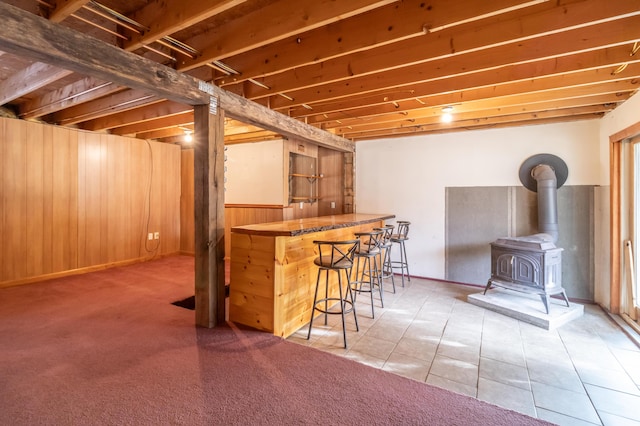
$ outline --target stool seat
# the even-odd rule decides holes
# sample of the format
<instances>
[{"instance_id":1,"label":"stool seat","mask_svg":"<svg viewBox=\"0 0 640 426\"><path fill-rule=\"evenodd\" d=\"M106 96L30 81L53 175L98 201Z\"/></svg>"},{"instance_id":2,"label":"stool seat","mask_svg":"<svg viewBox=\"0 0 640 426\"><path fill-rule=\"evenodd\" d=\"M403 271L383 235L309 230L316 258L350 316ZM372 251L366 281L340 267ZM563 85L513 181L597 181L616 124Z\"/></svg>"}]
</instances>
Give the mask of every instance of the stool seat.
<instances>
[{"instance_id":1,"label":"stool seat","mask_svg":"<svg viewBox=\"0 0 640 426\"><path fill-rule=\"evenodd\" d=\"M320 268L331 269L348 269L352 268L353 264L353 259L341 259L337 261L333 261L329 259L319 257L314 260L314 264Z\"/></svg>"},{"instance_id":2,"label":"stool seat","mask_svg":"<svg viewBox=\"0 0 640 426\"><path fill-rule=\"evenodd\" d=\"M318 256L313 262L318 267L318 271L312 309L307 338L310 339L314 318L316 311L323 313L325 325L327 324L327 314L341 314L344 343L344 348L347 349L347 343L345 314L353 312L357 332L359 330L356 313L355 300L351 286L350 279L351 271L354 264L354 257L360 245L360 239L339 241L327 241L317 240L313 242L317 247ZM329 274L332 270L337 273L338 289L337 294L330 292L329 285ZM321 273L325 271L324 290L323 297L318 298L319 289L321 282ZM347 280L346 290L343 291L342 276L342 270L346 276Z\"/></svg>"}]
</instances>

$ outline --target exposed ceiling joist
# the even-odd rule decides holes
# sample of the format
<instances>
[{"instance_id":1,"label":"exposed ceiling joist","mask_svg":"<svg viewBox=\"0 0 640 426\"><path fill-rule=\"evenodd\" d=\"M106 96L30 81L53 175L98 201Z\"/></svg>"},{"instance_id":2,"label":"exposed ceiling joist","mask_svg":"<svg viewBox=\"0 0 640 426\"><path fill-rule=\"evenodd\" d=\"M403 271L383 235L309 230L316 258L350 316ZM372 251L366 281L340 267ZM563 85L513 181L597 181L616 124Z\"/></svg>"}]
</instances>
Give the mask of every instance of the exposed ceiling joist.
<instances>
[{"instance_id":1,"label":"exposed ceiling joist","mask_svg":"<svg viewBox=\"0 0 640 426\"><path fill-rule=\"evenodd\" d=\"M231 57L224 58L224 63L241 72L241 75L234 75L221 79L219 83L222 87L247 80L277 73L284 69L291 69L363 51L368 51L372 48L409 39L408 43L420 43L413 39L431 31L466 22L472 22L489 14L499 14L505 11L528 6L533 3L521 0L494 0L490 2L474 2L462 7L457 3L446 0L435 0L427 3L422 0L409 0L390 4L353 17L347 21L335 22L293 37L289 37L277 42L252 50L250 54L242 54ZM539 0L534 3L543 3L547 0Z\"/></svg>"},{"instance_id":2,"label":"exposed ceiling joist","mask_svg":"<svg viewBox=\"0 0 640 426\"><path fill-rule=\"evenodd\" d=\"M330 102L314 104L312 110L302 107L296 107L289 110L290 115L296 117L304 117L309 116L311 122L327 114L349 111L349 115L367 115L368 106L385 105L391 111L399 111L392 102L401 103L407 101L416 103L416 108L420 108L416 100L435 95L465 90L470 90L488 86L518 84L520 81L573 74L596 69L603 69L603 75L609 74L621 64L631 60L638 61L640 57L630 57L630 46L623 45L610 48L542 60L531 64L527 63L507 66L500 68L472 74L432 80L407 86L390 89L386 88L376 91Z\"/></svg>"},{"instance_id":3,"label":"exposed ceiling joist","mask_svg":"<svg viewBox=\"0 0 640 426\"><path fill-rule=\"evenodd\" d=\"M178 64L177 69L186 71L213 61L248 51L266 44L299 34L301 32L311 30L372 9L392 3L397 0L358 0L342 1L320 0L297 0L296 7L292 8L290 2L283 0L269 2L265 7L250 12L237 19L206 31L186 41L190 45L200 52L202 56L192 59L185 59Z\"/></svg>"},{"instance_id":4,"label":"exposed ceiling joist","mask_svg":"<svg viewBox=\"0 0 640 426\"><path fill-rule=\"evenodd\" d=\"M0 81L12 94L6 104L22 118L38 118L48 123L156 138L169 142L180 137L193 118L189 107L192 97L176 99L187 86L204 103L212 92L229 117L234 114L247 120L225 120L225 141L277 136L271 129L262 134L248 118L273 124L284 117L270 113L282 111L291 132L303 123L355 140L397 135L408 131L421 134L456 129L552 122L563 119L589 118L615 107L637 90L640 73L640 11L635 0L497 0L421 1L415 0L336 2L329 0L209 0L182 4L175 0L100 0L88 2L71 2L75 8L83 5L83 22L70 18L52 28L63 26L81 32L85 49L94 45L88 34L103 35L94 28L106 27L112 36L101 37L115 50L89 53L77 61L74 45L52 42L42 51L58 47L63 53L62 62L46 62L73 73L60 80L49 73L42 73L42 83L22 86L27 68L34 67L29 40L17 52L9 51L1 58ZM102 69L101 56L108 55L112 66L126 50L146 57L118 82L95 74L96 70L113 73L114 67ZM455 106L454 123L435 124L444 106ZM0 0L36 14L32 0ZM195 65L186 76L158 64L167 63L174 67ZM258 107L261 114L252 115L247 108ZM204 80L225 89L204 85ZM165 107L175 101L182 107ZM133 41L117 42L128 37Z\"/></svg>"},{"instance_id":5,"label":"exposed ceiling joist","mask_svg":"<svg viewBox=\"0 0 640 426\"><path fill-rule=\"evenodd\" d=\"M194 118L193 111L183 112L183 113L165 117L163 116L153 119L137 123L130 124L113 129L112 128L112 133L120 135L125 135L130 136L139 135L150 132L172 128L178 126L183 126L194 122Z\"/></svg>"},{"instance_id":6,"label":"exposed ceiling joist","mask_svg":"<svg viewBox=\"0 0 640 426\"><path fill-rule=\"evenodd\" d=\"M48 19L53 22L60 22L62 21L84 6L90 0L56 0L55 4L55 8L49 12Z\"/></svg>"},{"instance_id":7,"label":"exposed ceiling joist","mask_svg":"<svg viewBox=\"0 0 640 426\"><path fill-rule=\"evenodd\" d=\"M502 67L519 64L524 64L600 49L604 46L629 45L629 52L634 42L640 38L640 14L615 22L609 22L540 37L535 40L527 40L458 54L448 57L431 60L405 66L396 72L374 72L374 68L382 66L380 60L374 55L364 59L360 65L350 61L350 68L355 76L349 77L344 67L323 64L322 81L314 81L313 77L318 75L318 71L293 72L289 76L289 80L279 79L278 82L267 79L263 80L266 85L272 84L269 90L253 85L244 91L247 98L252 99L273 95L273 92L283 92L292 97L293 101L274 96L271 106L277 108L310 103L319 97L327 100L356 95L383 89L401 87L431 80L471 75L483 71L493 71ZM430 45L425 45L421 48L431 51ZM572 51L567 51L567 46L573 46Z\"/></svg>"},{"instance_id":8,"label":"exposed ceiling joist","mask_svg":"<svg viewBox=\"0 0 640 426\"><path fill-rule=\"evenodd\" d=\"M191 106L171 101L162 100L158 100L154 103L141 107L98 118L84 122L81 127L86 130L97 131L117 128L127 125L140 123L152 120L159 116L166 117L185 113L192 112Z\"/></svg>"},{"instance_id":9,"label":"exposed ceiling joist","mask_svg":"<svg viewBox=\"0 0 640 426\"><path fill-rule=\"evenodd\" d=\"M211 85L203 91L201 81L144 58L129 53L95 39L84 37L79 33L56 25L46 20L7 4L0 2L0 13L3 17L3 24L0 28L0 46L3 50L26 56L40 61L129 87L147 91L175 102L191 105L208 104L213 96L219 100L220 106L230 117L239 119L282 134L342 150L354 150L353 143L341 138L305 124ZM26 40L19 30L25 25L30 28L30 37Z\"/></svg>"},{"instance_id":10,"label":"exposed ceiling joist","mask_svg":"<svg viewBox=\"0 0 640 426\"><path fill-rule=\"evenodd\" d=\"M89 77L87 77L69 84L59 89L54 90L21 105L19 111L19 117L26 119L30 119L44 116L55 112L65 108L69 108L95 98L108 95L123 89L111 83Z\"/></svg>"},{"instance_id":11,"label":"exposed ceiling joist","mask_svg":"<svg viewBox=\"0 0 640 426\"><path fill-rule=\"evenodd\" d=\"M0 105L4 104L21 97L54 81L56 81L73 73L67 70L37 62L23 69L6 80L0 83Z\"/></svg>"},{"instance_id":12,"label":"exposed ceiling joist","mask_svg":"<svg viewBox=\"0 0 640 426\"><path fill-rule=\"evenodd\" d=\"M118 92L113 94L76 105L53 114L49 117L49 121L64 125L70 125L97 119L112 114L130 110L141 106L150 105L162 101L162 99L142 91L126 89L121 86L115 86L119 88Z\"/></svg>"},{"instance_id":13,"label":"exposed ceiling joist","mask_svg":"<svg viewBox=\"0 0 640 426\"><path fill-rule=\"evenodd\" d=\"M501 107L493 111L489 109L481 109L464 112L456 112L456 121L482 120L486 124L488 116L508 116L512 119L528 118L544 118L591 113L603 113L614 109L618 102L624 101L619 96L611 95L600 95L609 97L609 102L593 103L593 99L589 96L582 104L573 100L542 102L534 104ZM417 118L409 118L390 120L385 122L379 121L370 124L365 122L359 124L343 125L334 129L335 133L341 135L348 135L354 133L375 132L429 125L442 124L439 111L433 110Z\"/></svg>"},{"instance_id":14,"label":"exposed ceiling joist","mask_svg":"<svg viewBox=\"0 0 640 426\"><path fill-rule=\"evenodd\" d=\"M371 106L365 109L351 110L342 110L331 113L320 114L309 118L307 122L315 124L333 120L339 120L349 117L358 117L378 115L388 113L400 113L420 108L424 106L440 106L453 105L475 101L507 96L518 97L537 92L556 91L549 96L558 96L558 90L570 92L573 87L588 86L585 90L592 94L596 94L602 90L609 91L609 87L617 87L619 91L634 90L640 83L637 78L640 74L640 63L634 63L629 72L621 75L610 75L613 68L589 70L570 74L561 74L553 76L530 79L523 79L508 83L496 85L482 85L467 89L444 92L428 96L420 96L420 103L414 99L408 101L392 102L380 102L375 106ZM612 86L603 83L608 82L616 82L624 79L625 83Z\"/></svg>"},{"instance_id":15,"label":"exposed ceiling joist","mask_svg":"<svg viewBox=\"0 0 640 426\"><path fill-rule=\"evenodd\" d=\"M128 17L149 29L140 33L129 32L130 41L123 43L123 49L133 51L145 45L182 30L245 2L247 0L203 0L195 1L173 0L154 0Z\"/></svg>"}]
</instances>

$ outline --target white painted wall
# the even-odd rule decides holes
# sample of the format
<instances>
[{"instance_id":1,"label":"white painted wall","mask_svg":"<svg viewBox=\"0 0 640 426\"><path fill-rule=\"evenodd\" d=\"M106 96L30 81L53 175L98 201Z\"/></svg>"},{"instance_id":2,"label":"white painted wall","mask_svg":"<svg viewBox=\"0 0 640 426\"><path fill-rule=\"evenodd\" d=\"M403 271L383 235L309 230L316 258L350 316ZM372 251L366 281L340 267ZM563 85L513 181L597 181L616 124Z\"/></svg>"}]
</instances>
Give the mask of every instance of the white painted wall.
<instances>
[{"instance_id":1,"label":"white painted wall","mask_svg":"<svg viewBox=\"0 0 640 426\"><path fill-rule=\"evenodd\" d=\"M433 135L357 142L356 147L356 210L360 213L394 213L397 220L408 220L412 222L407 248L411 275L444 279L445 259L445 188L452 186L520 186L518 171L521 163L530 156L541 153L549 153L559 156L567 163L569 170L567 185L598 185L602 183L599 130L600 119L558 124L536 125L511 128L470 131Z\"/></svg>"},{"instance_id":2,"label":"white painted wall","mask_svg":"<svg viewBox=\"0 0 640 426\"><path fill-rule=\"evenodd\" d=\"M261 142L241 144L234 144L226 146L225 177L225 204L258 204L285 205L285 199L283 182L285 178L284 172L285 168L282 139Z\"/></svg>"},{"instance_id":3,"label":"white painted wall","mask_svg":"<svg viewBox=\"0 0 640 426\"><path fill-rule=\"evenodd\" d=\"M609 136L621 131L639 122L640 122L640 92L637 93L617 108L603 117L600 121L600 167L603 185L609 185Z\"/></svg>"}]
</instances>

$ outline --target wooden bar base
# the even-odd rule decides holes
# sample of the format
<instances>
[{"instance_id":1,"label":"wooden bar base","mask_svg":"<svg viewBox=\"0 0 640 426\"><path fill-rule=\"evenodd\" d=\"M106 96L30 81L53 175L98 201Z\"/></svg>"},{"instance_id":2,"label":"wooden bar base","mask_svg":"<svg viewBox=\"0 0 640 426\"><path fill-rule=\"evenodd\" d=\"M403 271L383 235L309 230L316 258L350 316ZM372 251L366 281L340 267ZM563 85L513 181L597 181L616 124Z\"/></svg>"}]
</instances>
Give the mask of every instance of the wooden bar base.
<instances>
[{"instance_id":1,"label":"wooden bar base","mask_svg":"<svg viewBox=\"0 0 640 426\"><path fill-rule=\"evenodd\" d=\"M318 268L312 263L317 256L314 240L353 240L355 232L365 232L384 224L384 220L396 217L392 215L358 214L347 214L235 227L231 229L231 258L229 312L230 321L250 326L285 338L310 321ZM337 295L337 279L331 277L329 295Z\"/></svg>"}]
</instances>

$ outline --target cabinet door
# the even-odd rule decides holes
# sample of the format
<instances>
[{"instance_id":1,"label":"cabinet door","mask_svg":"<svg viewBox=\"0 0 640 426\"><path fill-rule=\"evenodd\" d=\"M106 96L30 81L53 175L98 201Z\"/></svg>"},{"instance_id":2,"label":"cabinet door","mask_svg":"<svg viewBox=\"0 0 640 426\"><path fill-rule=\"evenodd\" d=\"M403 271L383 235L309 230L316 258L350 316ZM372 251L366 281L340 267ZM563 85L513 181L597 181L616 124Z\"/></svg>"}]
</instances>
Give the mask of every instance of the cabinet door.
<instances>
[{"instance_id":1,"label":"cabinet door","mask_svg":"<svg viewBox=\"0 0 640 426\"><path fill-rule=\"evenodd\" d=\"M316 158L300 154L290 153L289 164L289 203L304 202L312 203L317 201L317 177L317 160Z\"/></svg>"}]
</instances>

